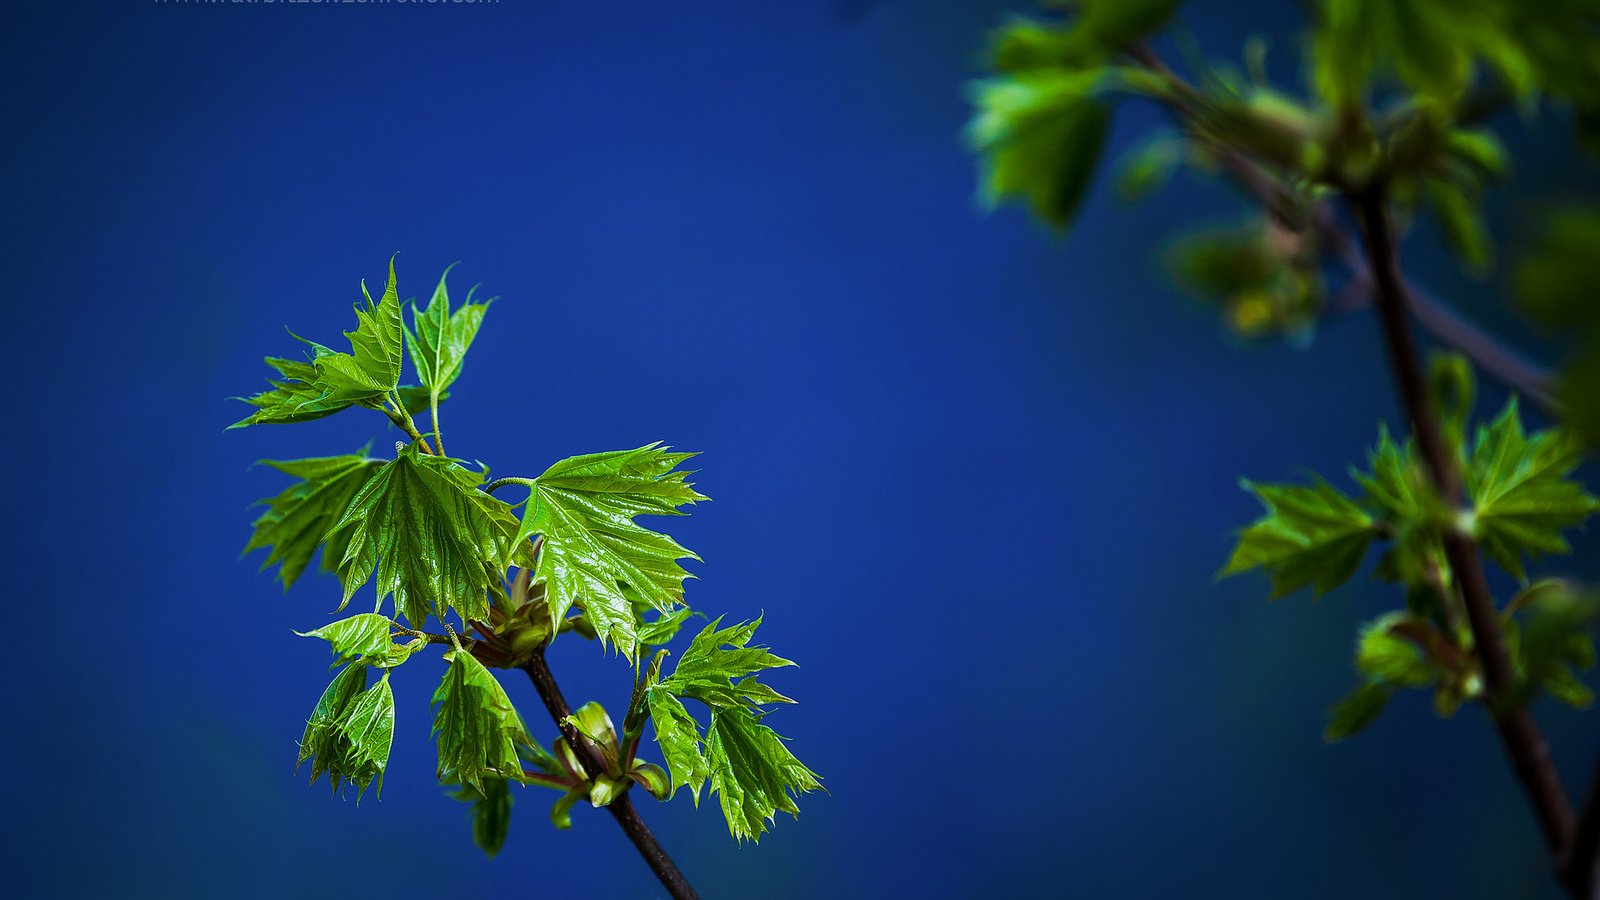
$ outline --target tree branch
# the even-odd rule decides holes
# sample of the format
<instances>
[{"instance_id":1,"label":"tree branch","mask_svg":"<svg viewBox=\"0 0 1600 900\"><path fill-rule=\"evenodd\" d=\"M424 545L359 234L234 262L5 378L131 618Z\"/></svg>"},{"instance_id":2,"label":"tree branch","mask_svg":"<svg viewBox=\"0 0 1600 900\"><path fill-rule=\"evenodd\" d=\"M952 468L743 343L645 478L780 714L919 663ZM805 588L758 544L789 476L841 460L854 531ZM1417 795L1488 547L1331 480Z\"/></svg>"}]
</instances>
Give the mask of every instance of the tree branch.
<instances>
[{"instance_id":1,"label":"tree branch","mask_svg":"<svg viewBox=\"0 0 1600 900\"><path fill-rule=\"evenodd\" d=\"M631 802L630 792L625 790L606 807L674 900L697 900L698 895L650 831ZM541 646L522 667L529 676L552 719L591 777L596 777L606 771L604 763L596 749L567 720L571 711L551 673Z\"/></svg>"},{"instance_id":2,"label":"tree branch","mask_svg":"<svg viewBox=\"0 0 1600 900\"><path fill-rule=\"evenodd\" d=\"M1551 759L1547 743L1526 706L1508 702L1515 687L1515 676L1477 549L1469 536L1452 527L1444 534L1444 547L1454 580L1460 591L1484 677L1485 701L1514 770L1530 802L1553 858L1562 862L1572 841L1573 818L1567 796ZM1464 503L1455 450L1445 445L1428 393L1407 314L1407 295L1399 270L1397 247L1381 186L1350 197L1359 220L1375 288L1374 297L1395 382L1430 476L1448 507L1458 508ZM1589 900L1588 894L1573 893L1574 898Z\"/></svg>"},{"instance_id":3,"label":"tree branch","mask_svg":"<svg viewBox=\"0 0 1600 900\"><path fill-rule=\"evenodd\" d=\"M1463 353L1487 373L1531 400L1552 416L1563 412L1552 391L1553 379L1547 371L1519 355L1440 301L1402 280L1413 314L1434 339ZM1146 44L1137 44L1127 50L1130 58L1171 85L1176 94L1161 101L1190 135L1204 143L1228 178L1278 220L1294 224L1302 204L1278 175L1233 147L1207 140L1196 128L1197 109L1206 102L1202 94L1168 66ZM1356 312L1372 301L1376 286L1371 270L1331 207L1319 201L1310 212L1309 223L1323 247L1348 270L1351 280L1348 290L1351 297L1333 305L1338 313Z\"/></svg>"},{"instance_id":4,"label":"tree branch","mask_svg":"<svg viewBox=\"0 0 1600 900\"><path fill-rule=\"evenodd\" d=\"M1597 864L1600 860L1600 756L1597 756L1594 773L1591 777L1589 792L1570 847L1561 866L1560 877L1572 896L1588 898L1600 897L1600 879L1597 875Z\"/></svg>"}]
</instances>

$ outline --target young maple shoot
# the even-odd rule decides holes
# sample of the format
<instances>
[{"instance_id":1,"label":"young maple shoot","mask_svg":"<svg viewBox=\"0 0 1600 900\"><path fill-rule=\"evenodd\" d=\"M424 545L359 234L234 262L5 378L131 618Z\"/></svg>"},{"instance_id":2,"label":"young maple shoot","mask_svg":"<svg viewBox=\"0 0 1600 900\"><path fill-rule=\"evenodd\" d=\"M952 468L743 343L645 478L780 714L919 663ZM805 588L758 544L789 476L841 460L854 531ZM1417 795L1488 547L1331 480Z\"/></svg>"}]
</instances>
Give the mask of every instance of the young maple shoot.
<instances>
[{"instance_id":1,"label":"young maple shoot","mask_svg":"<svg viewBox=\"0 0 1600 900\"><path fill-rule=\"evenodd\" d=\"M1592 900L1600 855L1600 760L1584 808L1575 812L1529 707L1540 694L1583 708L1594 695L1576 673L1594 664L1600 590L1560 579L1529 580L1528 561L1569 551L1567 532L1594 516L1600 501L1573 475L1600 433L1600 305L1593 302L1600 251L1600 207L1568 207L1552 213L1515 277L1517 299L1536 321L1576 336L1575 351L1556 376L1545 374L1403 278L1398 253L1406 228L1431 226L1470 274L1483 274L1495 263L1495 247L1482 213L1483 196L1510 170L1509 152L1486 123L1503 109L1559 108L1591 149L1600 121L1600 7L1591 2L1521 3L1514 0L1320 0L1305 4L1304 87L1269 80L1266 41L1251 38L1237 64L1186 54L1193 78L1177 73L1151 43L1179 12L1179 0L1045 0L1048 18L1013 20L997 30L990 45L991 76L973 86L969 141L981 160L981 195L992 205L1018 200L1057 233L1070 229L1090 191L1120 106L1148 102L1167 112L1172 124L1138 141L1117 166L1117 191L1127 201L1149 196L1179 170L1227 180L1250 200L1244 221L1186 233L1166 255L1178 285L1217 308L1229 330L1248 340L1282 337L1305 347L1324 318L1374 310L1407 422L1401 442L1383 429L1352 493L1315 476L1304 484L1245 484L1267 513L1243 530L1222 575L1262 571L1274 599L1307 588L1322 595L1349 580L1380 545L1374 575L1403 589L1404 606L1373 618L1356 638L1360 686L1330 711L1327 738L1340 740L1369 725L1400 688L1429 688L1441 716L1470 701L1488 711L1544 836L1557 880L1571 897ZM1471 431L1474 365L1513 389L1513 399L1496 419ZM1522 587L1497 601L1483 568L1488 560ZM1446 349L1425 373L1412 320ZM1528 433L1515 396L1531 401L1555 426Z\"/></svg>"},{"instance_id":2,"label":"young maple shoot","mask_svg":"<svg viewBox=\"0 0 1600 900\"><path fill-rule=\"evenodd\" d=\"M702 499L679 466L693 456L657 444L561 459L539 476L489 479L485 468L445 455L439 412L493 301L451 307L444 273L425 309L412 304L410 328L404 322L391 259L384 292L375 302L365 288L347 353L296 337L309 348L305 359L267 358L278 375L262 393L244 399L255 411L232 426L304 422L356 407L379 411L406 435L391 459L373 457L369 446L353 454L263 462L293 479L257 519L245 552L263 548L285 590L299 579L315 557L342 582L341 611L370 583L375 587L372 608L302 634L328 642L339 670L311 712L297 759L334 786L381 787L394 735L396 706L388 675L432 644L441 647L446 668L432 701L439 779L473 807L473 840L492 857L507 840L514 785L555 789L551 821L565 829L575 803L624 806L633 784L663 801L688 784L696 800L708 779L735 840L759 839L779 811L797 815L796 797L821 783L764 721L770 707L794 701L758 681L756 673L793 664L751 643L760 620L720 629L720 617L693 639L668 677L661 674L668 646L693 613L683 599L684 560L699 558L671 538L636 522L643 515L677 515ZM544 661L544 647L563 633L596 640L632 666L631 695L620 733L598 702L568 712ZM535 682L561 733L546 746L535 737L491 669L524 669ZM635 756L648 721L667 768ZM526 489L527 500L510 504L495 493L505 487ZM418 384L401 384L404 359L410 358ZM673 884L657 869L676 896L693 895L686 882ZM686 699L704 707L705 725L683 704ZM430 428L422 432L413 416L425 411Z\"/></svg>"}]
</instances>

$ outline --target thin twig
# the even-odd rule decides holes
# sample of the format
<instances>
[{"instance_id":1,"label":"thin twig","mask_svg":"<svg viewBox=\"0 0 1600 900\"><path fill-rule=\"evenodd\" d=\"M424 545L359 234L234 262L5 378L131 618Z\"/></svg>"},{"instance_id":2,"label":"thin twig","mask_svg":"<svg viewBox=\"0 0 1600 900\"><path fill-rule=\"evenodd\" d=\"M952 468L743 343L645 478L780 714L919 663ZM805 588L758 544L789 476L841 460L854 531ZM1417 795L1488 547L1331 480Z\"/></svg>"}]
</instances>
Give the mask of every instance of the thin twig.
<instances>
[{"instance_id":1,"label":"thin twig","mask_svg":"<svg viewBox=\"0 0 1600 900\"><path fill-rule=\"evenodd\" d=\"M1548 745L1526 706L1508 702L1516 686L1514 673L1476 545L1469 536L1452 527L1444 534L1444 544L1453 579L1459 587L1484 679L1486 704L1517 776L1532 806L1553 859L1562 860L1572 839L1573 817L1567 796L1549 754ZM1406 295L1399 269L1397 248L1381 186L1351 198L1362 227L1363 241L1374 279L1375 302L1397 388L1431 478L1440 496L1452 508L1461 507L1464 498L1454 450L1445 445L1430 399L1407 316ZM1572 895L1587 900L1587 894Z\"/></svg>"},{"instance_id":2,"label":"thin twig","mask_svg":"<svg viewBox=\"0 0 1600 900\"><path fill-rule=\"evenodd\" d=\"M697 900L698 895L650 831L631 802L630 792L625 789L606 807L674 900ZM521 668L528 674L548 712L590 776L599 777L607 771L598 750L568 720L572 712L550 671L541 646Z\"/></svg>"}]
</instances>

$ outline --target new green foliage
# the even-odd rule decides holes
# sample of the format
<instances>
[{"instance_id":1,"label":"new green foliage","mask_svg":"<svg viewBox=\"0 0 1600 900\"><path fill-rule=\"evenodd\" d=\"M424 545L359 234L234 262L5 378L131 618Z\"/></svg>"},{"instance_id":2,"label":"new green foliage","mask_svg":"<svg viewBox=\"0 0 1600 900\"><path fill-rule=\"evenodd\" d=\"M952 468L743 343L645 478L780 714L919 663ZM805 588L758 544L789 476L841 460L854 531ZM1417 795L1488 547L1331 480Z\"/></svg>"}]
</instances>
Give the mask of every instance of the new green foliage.
<instances>
[{"instance_id":1,"label":"new green foliage","mask_svg":"<svg viewBox=\"0 0 1600 900\"><path fill-rule=\"evenodd\" d=\"M375 608L299 634L327 641L339 671L316 704L301 738L298 762L335 786L381 784L393 742L395 705L388 674L429 646L447 646L446 667L433 699L438 778L472 806L473 841L491 857L505 845L513 803L512 784L556 789L550 820L565 829L575 802L614 805L636 785L664 801L678 784L714 782L736 837L755 837L775 811L796 812L791 795L818 785L753 711L758 704L792 702L755 679L756 671L792 664L763 649L747 647L756 623L706 631L692 642L673 677L659 682L659 655L648 673L636 672L624 730L620 734L598 702L587 703L557 724L579 729L581 748L558 736L548 752L536 742L490 667L522 668L541 685L545 645L561 634L601 638L639 666L639 647L669 645L693 611L683 602L684 560L698 558L671 538L634 522L641 515L676 515L703 497L678 466L692 456L655 444L561 460L540 476L486 482L487 470L443 454L438 404L458 378L490 304L470 302L452 311L443 276L427 308L412 307L413 328L403 327L392 259L383 296L358 306L348 354L311 342L308 360L267 359L280 376L268 391L246 400L256 411L236 425L305 422L351 407L378 411L408 437L386 461L367 453L264 462L293 479L256 521L246 550L265 549L285 588L296 582L320 547L323 566L341 578L343 607L366 582L375 582ZM668 770L633 756L647 720L653 717ZM706 702L714 710L708 738L683 706L679 694ZM531 490L521 514L491 492L515 483ZM398 384L408 351L422 385ZM432 418L431 442L410 416L424 409ZM582 762L591 748L602 755L601 772ZM388 596L394 597L394 617L382 611Z\"/></svg>"},{"instance_id":2,"label":"new green foliage","mask_svg":"<svg viewBox=\"0 0 1600 900\"><path fill-rule=\"evenodd\" d=\"M313 783L326 772L336 792L345 781L357 784L362 794L374 779L380 782L389 757L394 727L394 703L386 672L373 687L367 687L367 666L357 663L348 666L338 674L319 700L302 736L297 766L310 760Z\"/></svg>"},{"instance_id":3,"label":"new green foliage","mask_svg":"<svg viewBox=\"0 0 1600 900\"><path fill-rule=\"evenodd\" d=\"M682 602L683 582L689 576L677 560L699 558L668 536L650 530L632 521L639 515L676 515L681 507L706 499L685 480L689 472L673 470L694 454L672 452L654 443L633 450L604 452L569 458L554 464L535 480L516 540L538 534L544 539L533 577L546 585L552 620L559 622L574 605L579 605L603 640L613 642L632 658L641 626L636 602L668 614Z\"/></svg>"},{"instance_id":4,"label":"new green foliage","mask_svg":"<svg viewBox=\"0 0 1600 900\"><path fill-rule=\"evenodd\" d=\"M380 468L355 495L327 538L347 546L336 567L345 589L341 607L375 574L379 601L393 593L397 611L417 628L431 616L443 619L450 608L468 621L486 617L490 590L503 590L499 579L519 544L516 518L507 505L479 490L485 474L468 470L456 460L424 454L413 443Z\"/></svg>"},{"instance_id":5,"label":"new green foliage","mask_svg":"<svg viewBox=\"0 0 1600 900\"><path fill-rule=\"evenodd\" d=\"M319 384L325 387L333 400L361 403L383 397L398 388L402 362L402 318L396 290L394 264L391 258L385 289L380 300L374 304L363 282L361 290L366 300L366 307L356 306L357 330L345 333L352 347L350 353L336 352L313 344L317 352L314 360Z\"/></svg>"},{"instance_id":6,"label":"new green foliage","mask_svg":"<svg viewBox=\"0 0 1600 900\"><path fill-rule=\"evenodd\" d=\"M467 303L452 313L446 285L448 271L441 277L428 306L420 312L412 305L414 328L405 330L406 342L423 388L436 397L454 382L461 372L466 353L474 341L490 303L472 303L470 291Z\"/></svg>"},{"instance_id":7,"label":"new green foliage","mask_svg":"<svg viewBox=\"0 0 1600 900\"><path fill-rule=\"evenodd\" d=\"M1600 351L1600 303L1595 303L1595 260L1600 259L1600 206L1569 206L1552 211L1516 272L1516 297L1534 318L1547 327L1570 332L1578 337L1555 387L1570 425L1592 444L1600 444ZM1600 54L1589 54L1593 60L1600 60Z\"/></svg>"},{"instance_id":8,"label":"new green foliage","mask_svg":"<svg viewBox=\"0 0 1600 900\"><path fill-rule=\"evenodd\" d=\"M720 616L699 633L684 652L672 675L661 682L660 688L682 697L696 699L714 708L795 702L759 682L755 673L768 669L796 665L791 661L777 656L764 647L747 647L762 619L719 630Z\"/></svg>"},{"instance_id":9,"label":"new green foliage","mask_svg":"<svg viewBox=\"0 0 1600 900\"><path fill-rule=\"evenodd\" d=\"M657 741L672 779L673 793L680 787L689 786L697 804L701 788L709 773L708 764L703 751L699 724L688 711L680 699L668 690L650 690L647 695L648 707Z\"/></svg>"},{"instance_id":10,"label":"new green foliage","mask_svg":"<svg viewBox=\"0 0 1600 900\"><path fill-rule=\"evenodd\" d=\"M315 420L343 410L352 405L351 401L334 398L326 388L319 383L319 375L315 365L310 362L269 356L264 361L279 373L279 379L269 379L271 389L242 400L258 409L250 415L228 427L238 428L253 424L292 423Z\"/></svg>"},{"instance_id":11,"label":"new green foliage","mask_svg":"<svg viewBox=\"0 0 1600 900\"><path fill-rule=\"evenodd\" d=\"M357 660L366 665L387 669L398 667L425 645L418 639L396 644L392 635L399 624L381 614L365 613L331 623L310 632L295 632L301 636L320 638L329 642L335 658L334 666Z\"/></svg>"},{"instance_id":12,"label":"new green foliage","mask_svg":"<svg viewBox=\"0 0 1600 900\"><path fill-rule=\"evenodd\" d=\"M1526 578L1522 557L1562 553L1571 551L1562 531L1580 524L1600 508L1600 501L1569 476L1581 461L1582 442L1557 428L1526 436L1514 399L1491 425L1480 428L1466 472L1469 493L1473 503L1471 531L1486 554L1519 579Z\"/></svg>"},{"instance_id":13,"label":"new green foliage","mask_svg":"<svg viewBox=\"0 0 1600 900\"><path fill-rule=\"evenodd\" d=\"M1222 576L1228 576L1260 567L1272 576L1272 597L1276 599L1309 585L1320 595L1343 583L1355 572L1376 532L1373 517L1335 488L1319 479L1310 486L1256 484L1245 480L1243 486L1257 495L1269 513L1244 530Z\"/></svg>"},{"instance_id":14,"label":"new green foliage","mask_svg":"<svg viewBox=\"0 0 1600 900\"><path fill-rule=\"evenodd\" d=\"M367 656L384 657L391 647L391 620L381 614L365 613L338 621L306 633L296 633L306 637L316 637L328 641L336 657L336 664L347 662Z\"/></svg>"},{"instance_id":15,"label":"new green foliage","mask_svg":"<svg viewBox=\"0 0 1600 900\"><path fill-rule=\"evenodd\" d=\"M653 726L672 778L672 791L687 784L698 801L701 786L709 779L734 838L758 840L778 812L799 813L794 798L803 792L820 789L819 777L792 755L779 735L763 723L762 705L794 702L757 681L756 672L794 665L763 647L748 647L760 620L720 629L720 617L701 631L685 651L672 675L648 687L646 694ZM710 724L704 733L681 701L688 697L699 701L710 709Z\"/></svg>"},{"instance_id":16,"label":"new green foliage","mask_svg":"<svg viewBox=\"0 0 1600 900\"><path fill-rule=\"evenodd\" d=\"M1352 472L1364 492L1353 500L1319 479L1312 487L1246 485L1265 502L1270 513L1244 531L1224 575L1259 568L1272 575L1274 598L1310 584L1319 594L1345 581L1360 565L1374 540L1386 543L1375 574L1407 587L1407 609L1383 615L1363 628L1354 662L1365 683L1330 711L1329 740L1345 738L1374 721L1395 689L1432 687L1436 712L1450 716L1464 701L1483 699L1482 676L1444 545L1445 536L1455 532L1472 538L1488 557L1517 578L1526 578L1523 557L1570 551L1564 532L1600 510L1600 502L1569 476L1582 459L1582 443L1557 427L1529 435L1524 431L1515 399L1468 444L1470 410L1475 391L1470 372L1457 359L1436 360L1432 387L1444 434L1455 444L1451 453L1462 463L1470 509L1451 510L1435 492L1413 443L1397 444L1382 427L1365 471ZM1542 690L1568 703L1586 705L1591 694L1571 672L1592 662L1584 654L1588 636L1574 637L1569 656L1550 650L1547 635L1564 633L1543 619L1539 637L1519 651L1529 691ZM1518 599L1507 606L1504 622L1514 639L1517 632L1513 613L1536 604Z\"/></svg>"},{"instance_id":17,"label":"new green foliage","mask_svg":"<svg viewBox=\"0 0 1600 900\"><path fill-rule=\"evenodd\" d=\"M991 206L1012 195L1026 198L1037 216L1060 231L1068 228L1091 181L1109 127L1110 112L1095 96L1100 77L1095 73L1029 74L979 84L973 97L982 111L970 128L971 144L984 154L987 169L984 181L984 196Z\"/></svg>"},{"instance_id":18,"label":"new green foliage","mask_svg":"<svg viewBox=\"0 0 1600 900\"><path fill-rule=\"evenodd\" d=\"M285 589L292 585L304 571L314 553L322 544L329 529L342 515L350 500L383 463L370 457L364 449L356 454L295 460L265 460L261 462L299 480L274 497L258 501L269 508L254 524L254 531L245 549L246 553L256 549L269 548L268 556L261 565L264 569L276 563L280 565L279 577ZM331 572L347 548L341 540L324 553L321 567Z\"/></svg>"},{"instance_id":19,"label":"new green foliage","mask_svg":"<svg viewBox=\"0 0 1600 900\"><path fill-rule=\"evenodd\" d=\"M705 753L712 789L718 796L723 814L734 838L756 840L766 831L776 812L799 815L795 799L800 793L822 788L817 776L790 752L780 736L764 724L757 713L743 707L719 707L713 709L705 743Z\"/></svg>"},{"instance_id":20,"label":"new green foliage","mask_svg":"<svg viewBox=\"0 0 1600 900\"><path fill-rule=\"evenodd\" d=\"M1565 797L1527 704L1540 693L1572 706L1587 706L1595 695L1577 674L1593 664L1596 603L1588 590L1533 586L1501 604L1492 593L1506 581L1483 572L1485 561L1524 581L1529 561L1570 550L1569 533L1595 513L1599 502L1576 477L1586 449L1600 443L1600 305L1594 301L1600 252L1600 206L1556 209L1516 275L1518 299L1541 323L1574 337L1568 362L1553 379L1406 279L1407 233L1423 222L1473 277L1488 275L1498 253L1484 205L1488 194L1514 167L1497 130L1555 105L1591 150L1600 146L1600 6L1588 0L1523 3L1500 0L1321 0L1303 5L1308 28L1299 41L1276 44L1301 58L1268 66L1266 38L1250 37L1238 61L1208 59L1180 25L1177 66L1153 34L1168 23L1176 3L1046 0L1038 20L1011 20L989 43L990 74L975 85L968 136L978 158L981 197L1027 200L1035 219L1058 233L1070 226L1091 183L1111 111L1131 101L1150 100L1172 127L1134 137L1118 171L1119 194L1129 201L1147 195L1179 168L1238 187L1250 209L1241 223L1193 228L1165 256L1179 286L1215 307L1234 336L1309 344L1321 320L1375 310L1411 439L1396 441L1383 429L1352 494L1312 474L1309 484L1246 484L1267 513L1242 531L1222 575L1263 570L1275 598L1309 586L1318 596L1349 580L1377 545L1375 577L1403 588L1403 607L1377 616L1361 629L1354 660L1360 684L1329 710L1328 740L1344 739L1373 723L1400 689L1427 689L1441 717L1470 702L1487 706L1541 821L1564 886L1575 899L1593 896L1598 810L1574 826L1582 854L1564 831L1577 797ZM1495 421L1472 431L1475 362L1561 423L1546 431L1526 433L1514 400ZM651 703L676 782L695 778L708 756L674 704ZM1460 349L1473 359L1444 357L1425 376L1414 346L1430 342ZM1270 73L1298 67L1307 83L1273 84Z\"/></svg>"},{"instance_id":21,"label":"new green foliage","mask_svg":"<svg viewBox=\"0 0 1600 900\"><path fill-rule=\"evenodd\" d=\"M441 776L484 792L486 780L494 778L518 780L523 776L517 745L532 742L508 696L493 675L469 653L457 651L450 655L450 665L433 698L436 709L433 728L437 742Z\"/></svg>"}]
</instances>

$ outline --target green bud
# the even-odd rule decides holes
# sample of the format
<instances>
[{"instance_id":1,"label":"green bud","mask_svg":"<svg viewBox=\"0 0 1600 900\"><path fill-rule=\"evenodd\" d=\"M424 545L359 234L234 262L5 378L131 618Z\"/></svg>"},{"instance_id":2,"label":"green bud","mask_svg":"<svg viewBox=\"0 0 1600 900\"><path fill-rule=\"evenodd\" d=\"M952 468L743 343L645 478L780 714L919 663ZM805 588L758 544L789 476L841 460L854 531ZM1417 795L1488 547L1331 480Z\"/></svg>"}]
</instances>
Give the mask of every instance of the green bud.
<instances>
[{"instance_id":1,"label":"green bud","mask_svg":"<svg viewBox=\"0 0 1600 900\"><path fill-rule=\"evenodd\" d=\"M602 777L595 780L589 791L589 798L592 805L596 808L607 806L626 791L628 787L628 781L624 779L608 777Z\"/></svg>"},{"instance_id":2,"label":"green bud","mask_svg":"<svg viewBox=\"0 0 1600 900\"><path fill-rule=\"evenodd\" d=\"M667 772L658 766L636 759L634 767L628 775L658 800L665 801L671 797L671 779Z\"/></svg>"}]
</instances>

